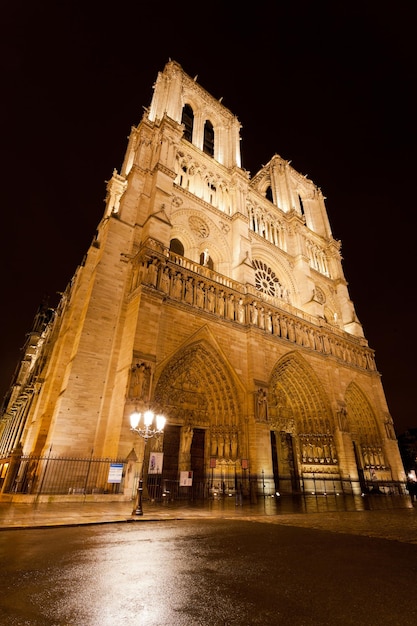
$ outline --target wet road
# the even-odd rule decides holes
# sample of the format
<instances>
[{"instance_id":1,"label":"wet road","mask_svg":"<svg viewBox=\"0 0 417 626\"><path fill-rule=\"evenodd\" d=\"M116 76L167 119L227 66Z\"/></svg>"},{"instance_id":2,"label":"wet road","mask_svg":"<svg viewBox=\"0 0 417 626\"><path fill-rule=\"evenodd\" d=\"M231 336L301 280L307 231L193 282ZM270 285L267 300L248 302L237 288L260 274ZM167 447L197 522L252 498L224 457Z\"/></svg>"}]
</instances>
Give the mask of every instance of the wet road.
<instances>
[{"instance_id":1,"label":"wet road","mask_svg":"<svg viewBox=\"0 0 417 626\"><path fill-rule=\"evenodd\" d=\"M264 520L189 520L8 531L0 532L0 555L2 566L2 589L0 599L0 623L4 626L209 626L291 625L300 626L354 625L372 626L417 624L417 611L414 595L408 591L414 587L417 570L417 545L396 541L272 523Z\"/></svg>"}]
</instances>

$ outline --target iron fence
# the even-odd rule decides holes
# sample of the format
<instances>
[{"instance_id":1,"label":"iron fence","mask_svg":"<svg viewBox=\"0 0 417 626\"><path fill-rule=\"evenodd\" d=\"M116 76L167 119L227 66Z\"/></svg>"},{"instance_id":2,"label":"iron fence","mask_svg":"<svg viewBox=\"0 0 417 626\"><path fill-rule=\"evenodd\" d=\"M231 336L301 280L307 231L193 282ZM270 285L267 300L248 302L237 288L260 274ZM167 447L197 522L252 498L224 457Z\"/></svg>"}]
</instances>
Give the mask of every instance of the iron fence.
<instances>
[{"instance_id":1,"label":"iron fence","mask_svg":"<svg viewBox=\"0 0 417 626\"><path fill-rule=\"evenodd\" d=\"M371 481L335 478L328 478L318 474L303 477L299 480L294 480L294 476L280 476L278 485L273 476L265 476L262 471L261 475L250 475L219 484L213 483L213 476L208 474L193 482L190 486L182 486L179 480L168 478L163 474L149 474L144 477L144 497L156 501L195 500L241 495L245 498L250 499L280 495L306 496L329 495L354 495L373 494L391 496L405 495L409 493L405 483L397 481ZM127 463L125 459L96 458L60 457L49 454L45 456L23 455L0 458L0 492L5 493L15 493L40 495L95 494L123 494ZM135 485L130 487L133 494L137 488L139 476L135 475Z\"/></svg>"},{"instance_id":2,"label":"iron fence","mask_svg":"<svg viewBox=\"0 0 417 626\"><path fill-rule=\"evenodd\" d=\"M8 470L7 481L3 486L2 493L21 493L42 495L89 494L122 493L126 467L126 461L122 459L97 458L93 456L89 458L23 455L16 459L11 459Z\"/></svg>"},{"instance_id":3,"label":"iron fence","mask_svg":"<svg viewBox=\"0 0 417 626\"><path fill-rule=\"evenodd\" d=\"M241 494L247 498L255 498L281 495L308 496L331 495L340 496L363 495L367 494L374 495L399 496L407 495L405 482L392 480L368 481L361 481L352 478L340 479L315 476L297 481L291 476L280 476L279 486L271 490L274 480L272 476L253 475L239 481L214 485L210 475L205 476L205 480L196 481L189 487L183 487L178 480L165 480L161 475L157 478L149 476L147 484L149 496L152 500L192 500L235 496Z\"/></svg>"}]
</instances>

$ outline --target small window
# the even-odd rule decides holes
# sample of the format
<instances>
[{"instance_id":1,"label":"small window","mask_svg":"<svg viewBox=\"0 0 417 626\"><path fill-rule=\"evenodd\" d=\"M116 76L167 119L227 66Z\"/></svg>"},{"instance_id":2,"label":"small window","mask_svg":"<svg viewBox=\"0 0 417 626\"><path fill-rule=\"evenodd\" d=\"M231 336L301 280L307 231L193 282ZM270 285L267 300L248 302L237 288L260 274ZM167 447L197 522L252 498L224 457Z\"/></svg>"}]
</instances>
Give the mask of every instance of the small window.
<instances>
[{"instance_id":1,"label":"small window","mask_svg":"<svg viewBox=\"0 0 417 626\"><path fill-rule=\"evenodd\" d=\"M302 199L300 195L298 196L299 198L299 203L302 216L303 215L305 215L304 207Z\"/></svg>"},{"instance_id":2,"label":"small window","mask_svg":"<svg viewBox=\"0 0 417 626\"><path fill-rule=\"evenodd\" d=\"M174 253L174 254L178 254L182 256L184 256L184 247L180 240L179 240L175 238L170 241L170 251Z\"/></svg>"},{"instance_id":3,"label":"small window","mask_svg":"<svg viewBox=\"0 0 417 626\"><path fill-rule=\"evenodd\" d=\"M185 128L183 137L188 141L192 143L193 130L194 114L192 109L190 105L186 104L183 109L182 114L182 119L181 121Z\"/></svg>"},{"instance_id":4,"label":"small window","mask_svg":"<svg viewBox=\"0 0 417 626\"><path fill-rule=\"evenodd\" d=\"M209 120L206 120L204 128L204 133L203 152L211 156L215 155L214 154L214 131L213 126Z\"/></svg>"},{"instance_id":5,"label":"small window","mask_svg":"<svg viewBox=\"0 0 417 626\"><path fill-rule=\"evenodd\" d=\"M269 187L266 190L266 199L270 201L270 202L274 202L273 201L272 189L271 186L267 186Z\"/></svg>"}]
</instances>

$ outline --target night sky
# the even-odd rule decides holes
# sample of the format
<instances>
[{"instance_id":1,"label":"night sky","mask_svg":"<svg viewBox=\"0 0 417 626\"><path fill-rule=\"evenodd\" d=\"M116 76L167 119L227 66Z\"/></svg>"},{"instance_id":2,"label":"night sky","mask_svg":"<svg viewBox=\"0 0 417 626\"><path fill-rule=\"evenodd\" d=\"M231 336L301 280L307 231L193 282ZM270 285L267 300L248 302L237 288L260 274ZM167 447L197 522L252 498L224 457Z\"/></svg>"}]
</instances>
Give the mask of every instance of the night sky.
<instances>
[{"instance_id":1,"label":"night sky","mask_svg":"<svg viewBox=\"0 0 417 626\"><path fill-rule=\"evenodd\" d=\"M397 435L417 425L413 391L417 385L417 336L415 308L416 168L416 2L401 0L389 5L380 2L260 1L255 2L159 3L126 2L117 4L64 0L31 2L16 0L3 4L1 48L3 178L1 196L1 308L0 399L6 393L39 304L46 295L55 304L57 292L63 292L90 245L104 210L105 186L115 168L120 171L131 127L138 124L150 103L157 74L170 58L181 64L184 70L236 115L242 126L242 166L253 175L276 154L290 161L295 169L312 180L323 191L334 238L342 242L343 267L357 315L376 358Z\"/></svg>"}]
</instances>

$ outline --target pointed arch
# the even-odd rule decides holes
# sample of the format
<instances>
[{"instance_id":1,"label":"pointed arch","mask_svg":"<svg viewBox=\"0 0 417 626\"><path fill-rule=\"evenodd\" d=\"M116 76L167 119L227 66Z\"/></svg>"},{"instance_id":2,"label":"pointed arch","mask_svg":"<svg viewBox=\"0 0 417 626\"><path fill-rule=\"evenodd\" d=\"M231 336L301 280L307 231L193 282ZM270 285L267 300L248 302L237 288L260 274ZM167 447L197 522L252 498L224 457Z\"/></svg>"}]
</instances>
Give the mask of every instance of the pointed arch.
<instances>
[{"instance_id":1,"label":"pointed arch","mask_svg":"<svg viewBox=\"0 0 417 626\"><path fill-rule=\"evenodd\" d=\"M311 366L295 351L284 356L276 365L270 378L268 410L270 420L278 425L280 430L292 431L297 434L316 433L334 433L334 423L330 403L316 374Z\"/></svg>"},{"instance_id":2,"label":"pointed arch","mask_svg":"<svg viewBox=\"0 0 417 626\"><path fill-rule=\"evenodd\" d=\"M204 126L203 148L203 152L210 156L214 156L214 144L215 138L214 129L213 125L210 120L206 120Z\"/></svg>"},{"instance_id":3,"label":"pointed arch","mask_svg":"<svg viewBox=\"0 0 417 626\"><path fill-rule=\"evenodd\" d=\"M176 238L174 238L170 240L170 251L180 255L184 257L184 246L180 239Z\"/></svg>"},{"instance_id":4,"label":"pointed arch","mask_svg":"<svg viewBox=\"0 0 417 626\"><path fill-rule=\"evenodd\" d=\"M378 427L375 415L371 405L365 395L357 385L352 382L348 387L346 391L345 398L348 420L359 467L363 470L370 472L367 476L371 482L375 479L377 470L384 470L388 469L388 463L385 456L385 450Z\"/></svg>"},{"instance_id":5,"label":"pointed arch","mask_svg":"<svg viewBox=\"0 0 417 626\"><path fill-rule=\"evenodd\" d=\"M192 142L193 134L194 116L194 112L191 106L188 103L184 105L182 112L182 117L181 122L184 126L184 137L187 141Z\"/></svg>"},{"instance_id":6,"label":"pointed arch","mask_svg":"<svg viewBox=\"0 0 417 626\"><path fill-rule=\"evenodd\" d=\"M155 393L155 402L163 407L171 422L181 424L191 420L194 424L202 427L215 426L237 426L241 412L238 391L230 367L216 349L205 340L198 340L184 347L166 363L157 382Z\"/></svg>"},{"instance_id":7,"label":"pointed arch","mask_svg":"<svg viewBox=\"0 0 417 626\"><path fill-rule=\"evenodd\" d=\"M355 382L351 382L346 391L345 398L348 420L351 433L360 441L379 441L380 437L374 412L370 404L365 395Z\"/></svg>"}]
</instances>

